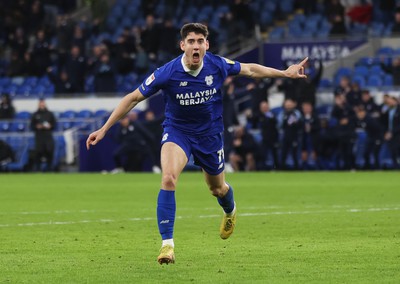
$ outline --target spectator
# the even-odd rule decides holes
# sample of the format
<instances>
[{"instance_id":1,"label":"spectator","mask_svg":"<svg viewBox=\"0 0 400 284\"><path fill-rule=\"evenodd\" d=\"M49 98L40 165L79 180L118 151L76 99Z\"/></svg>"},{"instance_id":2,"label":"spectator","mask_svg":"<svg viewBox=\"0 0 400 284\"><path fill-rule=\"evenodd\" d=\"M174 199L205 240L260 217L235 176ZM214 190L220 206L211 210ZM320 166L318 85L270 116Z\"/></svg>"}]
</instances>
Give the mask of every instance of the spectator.
<instances>
[{"instance_id":1,"label":"spectator","mask_svg":"<svg viewBox=\"0 0 400 284\"><path fill-rule=\"evenodd\" d=\"M232 167L234 171L252 171L256 169L255 159L256 149L256 144L252 136L246 130L243 126L239 126L234 130L233 141L233 149L230 155L229 160Z\"/></svg>"},{"instance_id":2,"label":"spectator","mask_svg":"<svg viewBox=\"0 0 400 284\"><path fill-rule=\"evenodd\" d=\"M128 43L128 38L126 35L122 35L120 36L119 36L115 45L114 46L114 50L116 66L116 69L119 74L125 75L133 71L133 66L134 68L132 54L130 50L129 41Z\"/></svg>"},{"instance_id":3,"label":"spectator","mask_svg":"<svg viewBox=\"0 0 400 284\"><path fill-rule=\"evenodd\" d=\"M48 67L47 72L47 74L50 80L53 84L55 88L55 93L58 94L69 94L74 93L77 91L75 86L70 79L67 72L65 70L61 70L58 74L54 74L52 67Z\"/></svg>"},{"instance_id":4,"label":"spectator","mask_svg":"<svg viewBox=\"0 0 400 284\"><path fill-rule=\"evenodd\" d=\"M296 108L296 102L291 99L285 99L284 103L283 105L284 109L279 119L280 127L283 132L282 146L281 161L281 165L283 169L288 169L287 158L289 153L292 157L293 161L293 166L295 170L299 170L299 162L298 158L299 150L299 143L302 137L302 116L300 112Z\"/></svg>"},{"instance_id":5,"label":"spectator","mask_svg":"<svg viewBox=\"0 0 400 284\"><path fill-rule=\"evenodd\" d=\"M334 93L336 95L343 94L347 101L347 98L351 98L351 101L358 102L359 102L360 98L357 98L356 95L350 95L351 91L352 93L352 88L350 79L346 76L344 76L340 78L339 84L340 85L335 88ZM346 102L350 104L350 102L346 101Z\"/></svg>"},{"instance_id":6,"label":"spectator","mask_svg":"<svg viewBox=\"0 0 400 284\"><path fill-rule=\"evenodd\" d=\"M382 129L378 121L370 116L365 109L363 105L356 107L356 130L360 131L360 130L364 131L367 135L365 146L365 149L363 154L364 160L364 169L371 169L370 159L371 153L374 158L374 169L380 169L379 160L379 155L382 143L383 134Z\"/></svg>"},{"instance_id":7,"label":"spectator","mask_svg":"<svg viewBox=\"0 0 400 284\"><path fill-rule=\"evenodd\" d=\"M395 19L392 27L392 33L394 34L398 34L396 35L400 34L400 7L397 7L395 15Z\"/></svg>"},{"instance_id":8,"label":"spectator","mask_svg":"<svg viewBox=\"0 0 400 284\"><path fill-rule=\"evenodd\" d=\"M41 164L45 163L44 171L52 170L53 155L54 149L54 141L53 137L52 132L55 128L56 124L56 120L54 114L50 111L47 108L45 101L41 99L38 104L38 110L32 114L31 121L31 128L35 134L35 168L37 171L41 170Z\"/></svg>"},{"instance_id":9,"label":"spectator","mask_svg":"<svg viewBox=\"0 0 400 284\"><path fill-rule=\"evenodd\" d=\"M15 114L15 110L14 106L13 106L9 95L7 94L3 94L5 95L2 95L0 106L0 120L13 119Z\"/></svg>"},{"instance_id":10,"label":"spectator","mask_svg":"<svg viewBox=\"0 0 400 284\"><path fill-rule=\"evenodd\" d=\"M177 35L179 34L179 31L175 28L171 19L167 19L164 21L164 25L160 28L160 42L158 56L159 60L164 63L169 61L173 59L178 53L178 39Z\"/></svg>"},{"instance_id":11,"label":"spectator","mask_svg":"<svg viewBox=\"0 0 400 284\"><path fill-rule=\"evenodd\" d=\"M223 96L222 100L223 102L223 112L224 134L224 148L226 165L230 171L234 170L230 168L229 159L230 154L233 149L233 140L234 128L239 125L235 103L235 86L233 82L233 77L227 77L223 84L222 92Z\"/></svg>"},{"instance_id":12,"label":"spectator","mask_svg":"<svg viewBox=\"0 0 400 284\"><path fill-rule=\"evenodd\" d=\"M28 33L33 33L43 26L43 24L45 17L45 13L41 1L37 0L36 0L32 2L30 9L30 11L25 15L24 16L28 18L27 24L28 23L27 29L28 28Z\"/></svg>"},{"instance_id":13,"label":"spectator","mask_svg":"<svg viewBox=\"0 0 400 284\"><path fill-rule=\"evenodd\" d=\"M316 112L314 111L312 103L308 102L304 102L301 106L302 108L302 112L304 123L303 123L302 158L303 163L308 164L309 156L311 152L311 157L313 161L317 161L317 158L320 152L320 120Z\"/></svg>"},{"instance_id":14,"label":"spectator","mask_svg":"<svg viewBox=\"0 0 400 284\"><path fill-rule=\"evenodd\" d=\"M296 101L297 105L301 106L305 102L309 102L313 106L315 106L316 98L316 91L320 81L322 75L323 69L323 65L321 59L318 63L318 67L311 68L309 61L307 61L304 67L306 71L307 78L304 80L295 80L294 79L297 93L296 96Z\"/></svg>"},{"instance_id":15,"label":"spectator","mask_svg":"<svg viewBox=\"0 0 400 284\"><path fill-rule=\"evenodd\" d=\"M393 79L393 84L396 86L400 86L400 57L399 57L392 59L392 63L391 65L387 65L382 62L381 65L382 69L387 73L392 75Z\"/></svg>"},{"instance_id":16,"label":"spectator","mask_svg":"<svg viewBox=\"0 0 400 284\"><path fill-rule=\"evenodd\" d=\"M64 69L67 73L69 80L73 86L74 90L77 92L84 92L84 86L86 71L87 64L86 62L86 58L82 55L81 50L78 46L75 45L71 47L69 56L67 58Z\"/></svg>"},{"instance_id":17,"label":"spectator","mask_svg":"<svg viewBox=\"0 0 400 284\"><path fill-rule=\"evenodd\" d=\"M375 103L374 99L371 95L369 91L370 90L363 90L362 92L361 99L361 103L367 113L368 114L373 118L378 119L380 115L380 110L379 106Z\"/></svg>"},{"instance_id":18,"label":"spectator","mask_svg":"<svg viewBox=\"0 0 400 284\"><path fill-rule=\"evenodd\" d=\"M13 161L14 161L15 156L13 151L10 145L4 141L0 139L0 171L2 171L4 166Z\"/></svg>"},{"instance_id":19,"label":"spectator","mask_svg":"<svg viewBox=\"0 0 400 284\"><path fill-rule=\"evenodd\" d=\"M133 112L131 114L126 116L120 120L119 126L115 132L115 139L119 145L113 153L113 156L116 168L111 173L117 173L127 171L142 171L144 162L146 157L150 157L153 155L149 146L154 144L154 142L151 135L141 123L137 121L137 113Z\"/></svg>"},{"instance_id":20,"label":"spectator","mask_svg":"<svg viewBox=\"0 0 400 284\"><path fill-rule=\"evenodd\" d=\"M145 114L145 121L144 126L149 132L152 136L152 140L153 142L151 145L151 152L154 157L152 160L154 161L154 165L152 167L152 171L155 173L161 173L160 166L161 168L160 161L160 155L161 149L159 145L160 140L161 142L163 131L162 123L164 120L164 116L162 116L158 118L156 118L154 112L150 110L148 110Z\"/></svg>"},{"instance_id":21,"label":"spectator","mask_svg":"<svg viewBox=\"0 0 400 284\"><path fill-rule=\"evenodd\" d=\"M76 24L78 25L75 25L71 41L71 45L73 46L77 46L82 54L85 54L86 48L86 42L87 40L84 31L81 26L82 25Z\"/></svg>"},{"instance_id":22,"label":"spectator","mask_svg":"<svg viewBox=\"0 0 400 284\"><path fill-rule=\"evenodd\" d=\"M50 44L46 37L45 31L41 29L37 31L35 41L31 55L31 58L34 70L34 75L39 77L45 74L46 72L47 67L50 66L50 55L51 49Z\"/></svg>"},{"instance_id":23,"label":"spectator","mask_svg":"<svg viewBox=\"0 0 400 284\"><path fill-rule=\"evenodd\" d=\"M6 75L9 77L21 76L25 74L26 71L25 66L26 68L26 63L24 59L24 57L19 56L18 52L16 51L12 51L11 56L10 62L7 68Z\"/></svg>"},{"instance_id":24,"label":"spectator","mask_svg":"<svg viewBox=\"0 0 400 284\"><path fill-rule=\"evenodd\" d=\"M389 108L387 115L387 124L385 125L385 129L384 140L388 143L394 168L396 169L399 168L399 156L400 134L400 107L398 103L397 98L390 95L387 100Z\"/></svg>"},{"instance_id":25,"label":"spectator","mask_svg":"<svg viewBox=\"0 0 400 284\"><path fill-rule=\"evenodd\" d=\"M337 161L337 169L346 169L344 170L354 169L354 160L353 147L355 142L354 127L355 129L354 113L353 109L347 103L345 98L343 94L335 95L335 104L331 114L332 118L336 119L337 123L336 128L336 139L338 143L338 147L339 153ZM344 163L341 166L341 160Z\"/></svg>"},{"instance_id":26,"label":"spectator","mask_svg":"<svg viewBox=\"0 0 400 284\"><path fill-rule=\"evenodd\" d=\"M360 88L359 84L355 82L353 82L352 81L350 90L347 92L346 93L346 102L352 107L354 107L359 105L362 103L361 99L362 95L362 91Z\"/></svg>"},{"instance_id":27,"label":"spectator","mask_svg":"<svg viewBox=\"0 0 400 284\"><path fill-rule=\"evenodd\" d=\"M267 101L263 101L260 103L259 110L260 115L259 120L259 127L261 131L262 136L262 140L261 149L262 155L261 155L263 162L262 168L264 167L267 160L270 154L272 154L273 160L273 169L279 169L278 149L279 151L279 135L277 127L277 119L273 112L270 111L269 103Z\"/></svg>"},{"instance_id":28,"label":"spectator","mask_svg":"<svg viewBox=\"0 0 400 284\"><path fill-rule=\"evenodd\" d=\"M12 51L16 53L18 57L22 58L26 51L27 51L29 43L25 35L24 29L22 27L18 27L13 35L12 33L9 38L10 42L10 46L12 50Z\"/></svg>"},{"instance_id":29,"label":"spectator","mask_svg":"<svg viewBox=\"0 0 400 284\"><path fill-rule=\"evenodd\" d=\"M332 25L330 32L330 35L333 36L343 36L347 34L347 29L345 24L344 17L340 15L335 15L333 18L331 23Z\"/></svg>"},{"instance_id":30,"label":"spectator","mask_svg":"<svg viewBox=\"0 0 400 284\"><path fill-rule=\"evenodd\" d=\"M72 35L73 27L72 21L70 19L67 15L61 15L57 17L56 25L56 34L55 36L57 40L58 66L60 68L62 68L65 64L68 55L68 51L70 48L71 39Z\"/></svg>"},{"instance_id":31,"label":"spectator","mask_svg":"<svg viewBox=\"0 0 400 284\"><path fill-rule=\"evenodd\" d=\"M146 23L141 33L141 45L148 54L149 54L150 58L156 58L156 55L159 49L159 44L160 32L155 22L154 15L150 14L146 16Z\"/></svg>"},{"instance_id":32,"label":"spectator","mask_svg":"<svg viewBox=\"0 0 400 284\"><path fill-rule=\"evenodd\" d=\"M103 54L100 58L100 63L99 61L94 71L94 80L95 92L103 93L108 92L113 92L116 90L115 73L114 67L110 61L110 58L108 54Z\"/></svg>"}]
</instances>

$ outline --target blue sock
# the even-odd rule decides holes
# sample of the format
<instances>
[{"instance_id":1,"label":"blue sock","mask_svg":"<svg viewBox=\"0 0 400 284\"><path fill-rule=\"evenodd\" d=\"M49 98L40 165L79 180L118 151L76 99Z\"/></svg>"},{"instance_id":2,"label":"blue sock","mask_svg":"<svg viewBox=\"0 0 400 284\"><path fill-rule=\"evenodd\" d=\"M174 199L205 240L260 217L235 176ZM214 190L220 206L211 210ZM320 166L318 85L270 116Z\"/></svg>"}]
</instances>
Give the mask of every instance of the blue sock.
<instances>
[{"instance_id":1,"label":"blue sock","mask_svg":"<svg viewBox=\"0 0 400 284\"><path fill-rule=\"evenodd\" d=\"M175 195L175 191L165 190L161 189L158 196L157 216L159 231L163 240L168 239L173 239L173 229L174 225L176 208Z\"/></svg>"},{"instance_id":2,"label":"blue sock","mask_svg":"<svg viewBox=\"0 0 400 284\"><path fill-rule=\"evenodd\" d=\"M226 194L226 195L221 198L219 197L217 198L218 202L223 209L225 213L230 213L233 211L234 207L234 202L233 189L228 183L229 187L229 188Z\"/></svg>"}]
</instances>

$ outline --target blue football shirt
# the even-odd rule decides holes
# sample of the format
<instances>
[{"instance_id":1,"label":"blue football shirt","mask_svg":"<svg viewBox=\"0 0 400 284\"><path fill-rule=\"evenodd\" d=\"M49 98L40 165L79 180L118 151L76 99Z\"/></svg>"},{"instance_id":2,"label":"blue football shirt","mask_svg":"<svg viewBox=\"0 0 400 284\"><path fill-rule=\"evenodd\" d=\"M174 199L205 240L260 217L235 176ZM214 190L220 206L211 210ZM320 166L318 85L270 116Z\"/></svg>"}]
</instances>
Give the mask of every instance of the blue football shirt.
<instances>
[{"instance_id":1,"label":"blue football shirt","mask_svg":"<svg viewBox=\"0 0 400 284\"><path fill-rule=\"evenodd\" d=\"M140 92L147 98L161 90L162 90L165 103L165 119L163 125L164 129L167 131L171 128L178 130L185 134L194 135L213 135L223 131L223 123L222 116L223 112L221 86L228 75L237 75L240 71L240 63L207 52L203 59L202 65L195 71L189 70L183 63L183 54L159 68L144 81L139 88Z\"/></svg>"}]
</instances>

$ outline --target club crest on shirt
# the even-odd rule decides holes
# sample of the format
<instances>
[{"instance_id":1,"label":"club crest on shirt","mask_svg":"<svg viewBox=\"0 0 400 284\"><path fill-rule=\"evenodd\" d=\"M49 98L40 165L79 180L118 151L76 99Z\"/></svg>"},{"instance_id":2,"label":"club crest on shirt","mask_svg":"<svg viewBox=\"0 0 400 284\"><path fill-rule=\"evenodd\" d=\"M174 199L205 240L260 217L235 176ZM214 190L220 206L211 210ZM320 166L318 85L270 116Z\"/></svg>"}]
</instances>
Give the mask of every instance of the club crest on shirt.
<instances>
[{"instance_id":1,"label":"club crest on shirt","mask_svg":"<svg viewBox=\"0 0 400 284\"><path fill-rule=\"evenodd\" d=\"M155 79L154 73L152 73L146 80L145 82L146 86L149 86Z\"/></svg>"},{"instance_id":2,"label":"club crest on shirt","mask_svg":"<svg viewBox=\"0 0 400 284\"><path fill-rule=\"evenodd\" d=\"M208 86L212 85L213 81L213 77L214 76L210 75L205 77L205 81Z\"/></svg>"}]
</instances>

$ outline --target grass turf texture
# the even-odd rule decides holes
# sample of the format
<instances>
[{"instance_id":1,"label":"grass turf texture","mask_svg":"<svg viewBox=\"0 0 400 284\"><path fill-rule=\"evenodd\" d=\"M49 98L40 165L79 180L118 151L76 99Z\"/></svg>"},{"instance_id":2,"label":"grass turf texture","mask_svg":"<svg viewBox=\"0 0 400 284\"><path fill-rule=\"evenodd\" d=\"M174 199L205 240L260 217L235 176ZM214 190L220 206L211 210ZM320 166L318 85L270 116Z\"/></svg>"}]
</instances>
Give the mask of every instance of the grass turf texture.
<instances>
[{"instance_id":1,"label":"grass turf texture","mask_svg":"<svg viewBox=\"0 0 400 284\"><path fill-rule=\"evenodd\" d=\"M180 178L177 195L177 219L175 225L176 265L160 266L156 260L160 244L155 215L160 176L151 174L102 175L98 174L11 174L1 175L0 242L0 283L249 283L400 283L400 174L393 172L357 173L253 173L229 174L226 179L233 185L239 214L235 232L228 241L219 239L219 228L222 212L215 199L208 193L201 173L183 173Z\"/></svg>"}]
</instances>

